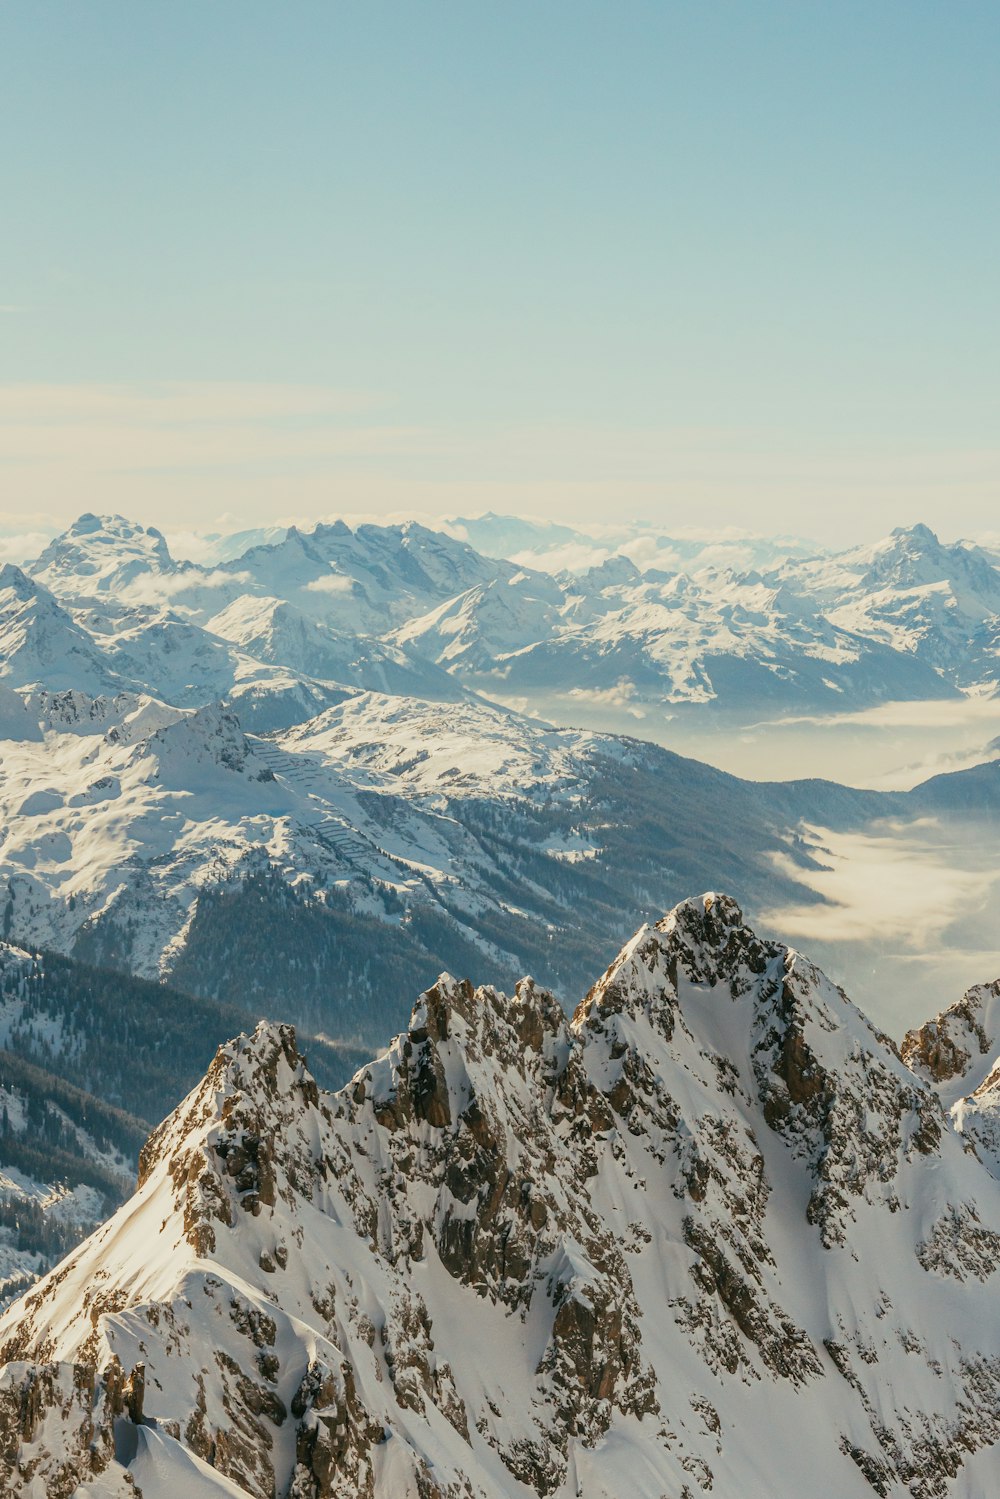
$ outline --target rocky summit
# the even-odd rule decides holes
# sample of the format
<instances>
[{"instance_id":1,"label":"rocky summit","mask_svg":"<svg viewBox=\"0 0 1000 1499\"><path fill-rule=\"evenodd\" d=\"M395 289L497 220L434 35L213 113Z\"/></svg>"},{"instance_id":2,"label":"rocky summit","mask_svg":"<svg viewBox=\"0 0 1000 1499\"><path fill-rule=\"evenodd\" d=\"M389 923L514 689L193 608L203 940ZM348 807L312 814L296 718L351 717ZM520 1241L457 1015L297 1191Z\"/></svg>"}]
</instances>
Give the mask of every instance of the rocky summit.
<instances>
[{"instance_id":1,"label":"rocky summit","mask_svg":"<svg viewBox=\"0 0 1000 1499\"><path fill-rule=\"evenodd\" d=\"M509 995L443 977L418 999L407 1031L338 1093L319 1091L288 1027L264 1023L221 1049L201 1083L146 1142L135 1197L0 1320L0 1472L4 1494L124 1499L248 1494L263 1499L701 1499L985 1496L996 1492L1000 1460L1000 1189L965 1118L986 1113L994 1077L993 989L978 991L897 1048L804 956L749 929L731 898L705 894L636 933L568 1020L554 998L527 978ZM973 1058L977 1104L940 1095Z\"/></svg>"}]
</instances>

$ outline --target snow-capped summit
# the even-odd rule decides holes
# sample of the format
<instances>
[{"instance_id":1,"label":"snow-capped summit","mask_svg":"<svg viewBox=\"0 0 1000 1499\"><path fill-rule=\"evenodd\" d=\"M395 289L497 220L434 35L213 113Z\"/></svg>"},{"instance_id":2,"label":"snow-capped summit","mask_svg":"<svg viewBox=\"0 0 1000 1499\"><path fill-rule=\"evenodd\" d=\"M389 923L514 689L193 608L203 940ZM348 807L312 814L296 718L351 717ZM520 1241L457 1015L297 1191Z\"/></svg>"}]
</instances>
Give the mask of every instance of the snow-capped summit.
<instances>
[{"instance_id":1,"label":"snow-capped summit","mask_svg":"<svg viewBox=\"0 0 1000 1499\"><path fill-rule=\"evenodd\" d=\"M1000 571L988 552L969 543L943 544L928 526L899 527L875 545L855 548L820 560L789 563L779 574L826 611L833 624L920 660L945 677L965 686L997 677L996 643L1000 610Z\"/></svg>"},{"instance_id":2,"label":"snow-capped summit","mask_svg":"<svg viewBox=\"0 0 1000 1499\"><path fill-rule=\"evenodd\" d=\"M977 1089L991 1072L1000 1055L1000 983L976 985L935 1018L908 1032L902 1044L902 1057L914 1071L936 1087L948 1105Z\"/></svg>"},{"instance_id":3,"label":"snow-capped summit","mask_svg":"<svg viewBox=\"0 0 1000 1499\"><path fill-rule=\"evenodd\" d=\"M122 516L84 513L64 532L53 539L30 567L31 574L57 594L82 597L115 593L145 573L163 574L175 571L178 566L171 557L164 535L154 527L145 527Z\"/></svg>"},{"instance_id":4,"label":"snow-capped summit","mask_svg":"<svg viewBox=\"0 0 1000 1499\"><path fill-rule=\"evenodd\" d=\"M206 1077L144 1147L137 1196L0 1321L0 1397L6 1493L57 1482L85 1452L88 1494L177 1493L459 1499L634 1499L706 1492L828 1499L973 1499L989 1491L1000 1433L1000 1315L994 1283L1000 1249L1000 1187L948 1126L935 1093L823 975L791 948L755 935L726 895L690 899L630 941L569 1022L550 996L527 978L510 995L443 976L418 999L407 1030L335 1095L317 1089L288 1027L266 1023L220 1050Z\"/></svg>"},{"instance_id":5,"label":"snow-capped summit","mask_svg":"<svg viewBox=\"0 0 1000 1499\"><path fill-rule=\"evenodd\" d=\"M614 554L598 565L591 567L575 578L575 587L587 592L597 592L613 587L633 586L641 581L642 573L629 558L620 554Z\"/></svg>"},{"instance_id":6,"label":"snow-capped summit","mask_svg":"<svg viewBox=\"0 0 1000 1499\"><path fill-rule=\"evenodd\" d=\"M987 613L995 613L1000 607L1000 575L987 553L974 546L960 545L944 546L931 529L921 523L910 527L897 527L886 540L870 550L868 556L869 564L858 584L859 589L874 591L882 588L913 589L949 583L969 599L975 599Z\"/></svg>"},{"instance_id":7,"label":"snow-capped summit","mask_svg":"<svg viewBox=\"0 0 1000 1499\"><path fill-rule=\"evenodd\" d=\"M389 526L363 525L352 531L343 521L318 525L309 533L292 526L282 542L253 548L221 569L253 584L253 591L287 600L314 617L351 632L377 635L474 585L516 570L509 564L488 561L463 542L411 522Z\"/></svg>"},{"instance_id":8,"label":"snow-capped summit","mask_svg":"<svg viewBox=\"0 0 1000 1499\"><path fill-rule=\"evenodd\" d=\"M11 598L24 602L34 598L38 595L38 591L28 576L16 564L5 562L0 567L0 592L7 594Z\"/></svg>"}]
</instances>

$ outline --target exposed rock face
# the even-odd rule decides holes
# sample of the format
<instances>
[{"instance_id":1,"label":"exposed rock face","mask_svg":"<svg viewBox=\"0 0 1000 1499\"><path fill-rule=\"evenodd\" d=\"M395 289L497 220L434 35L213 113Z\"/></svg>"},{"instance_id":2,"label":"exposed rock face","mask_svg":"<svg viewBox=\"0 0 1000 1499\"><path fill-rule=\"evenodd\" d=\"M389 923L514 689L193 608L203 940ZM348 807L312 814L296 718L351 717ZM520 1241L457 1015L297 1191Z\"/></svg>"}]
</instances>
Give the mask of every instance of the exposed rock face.
<instances>
[{"instance_id":1,"label":"exposed rock face","mask_svg":"<svg viewBox=\"0 0 1000 1499\"><path fill-rule=\"evenodd\" d=\"M901 1052L915 1072L930 1083L949 1112L951 1123L995 1178L1000 1179L1000 981L972 987L962 999L919 1028L907 1033Z\"/></svg>"},{"instance_id":2,"label":"exposed rock face","mask_svg":"<svg viewBox=\"0 0 1000 1499\"><path fill-rule=\"evenodd\" d=\"M901 1048L903 1058L917 1075L923 1077L951 1100L974 1091L992 1069L993 1060L1000 1046L1000 980L991 984L975 985L958 1001L922 1026L907 1033Z\"/></svg>"},{"instance_id":3,"label":"exposed rock face","mask_svg":"<svg viewBox=\"0 0 1000 1499\"><path fill-rule=\"evenodd\" d=\"M1000 1310L993 1278L1000 1253L1000 1188L950 1127L936 1093L816 968L791 949L756 937L728 897L703 896L635 935L568 1022L552 997L525 979L511 996L444 977L418 1001L408 1030L337 1095L317 1091L287 1027L264 1025L221 1050L204 1081L146 1144L136 1198L0 1322L0 1352L10 1360L0 1392L9 1492L29 1494L30 1472L56 1487L71 1475L140 1488L154 1439L160 1473L182 1461L196 1464L200 1494L244 1492L260 1499L655 1498L704 1494L977 1496L989 1447L1000 1438Z\"/></svg>"},{"instance_id":4,"label":"exposed rock face","mask_svg":"<svg viewBox=\"0 0 1000 1499\"><path fill-rule=\"evenodd\" d=\"M124 1468L115 1463L114 1422L124 1416L141 1421L141 1371L134 1371L126 1381L116 1359L111 1358L102 1380L96 1380L93 1366L85 1364L48 1364L9 1362L0 1373L0 1485L4 1494L44 1494L49 1499L68 1499L78 1493L81 1483L101 1478L101 1495L137 1496L133 1481Z\"/></svg>"}]
</instances>

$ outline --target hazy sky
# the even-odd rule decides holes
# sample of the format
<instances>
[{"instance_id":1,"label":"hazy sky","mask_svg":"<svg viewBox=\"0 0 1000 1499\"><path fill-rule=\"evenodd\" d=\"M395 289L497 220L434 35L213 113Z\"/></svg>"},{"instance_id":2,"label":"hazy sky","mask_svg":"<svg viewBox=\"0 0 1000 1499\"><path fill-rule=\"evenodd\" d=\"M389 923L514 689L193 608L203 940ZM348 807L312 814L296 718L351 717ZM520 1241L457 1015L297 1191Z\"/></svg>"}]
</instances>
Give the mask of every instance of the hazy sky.
<instances>
[{"instance_id":1,"label":"hazy sky","mask_svg":"<svg viewBox=\"0 0 1000 1499\"><path fill-rule=\"evenodd\" d=\"M996 528L1000 514L1000 88L1000 9L995 0L650 0L408 0L31 2L0 10L3 230L0 239L0 512L8 529L66 519L83 509L117 509L163 525L212 525L365 510L473 511L490 508L595 520L635 515L673 525L714 523L853 541L922 518L949 536Z\"/></svg>"}]
</instances>

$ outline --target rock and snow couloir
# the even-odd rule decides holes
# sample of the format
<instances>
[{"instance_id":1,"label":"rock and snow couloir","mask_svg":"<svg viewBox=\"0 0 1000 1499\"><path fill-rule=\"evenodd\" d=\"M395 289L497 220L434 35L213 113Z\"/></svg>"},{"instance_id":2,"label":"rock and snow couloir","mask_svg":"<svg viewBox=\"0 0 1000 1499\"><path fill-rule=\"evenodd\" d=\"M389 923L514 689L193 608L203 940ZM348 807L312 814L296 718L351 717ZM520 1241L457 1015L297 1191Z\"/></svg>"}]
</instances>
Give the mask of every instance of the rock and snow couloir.
<instances>
[{"instance_id":1,"label":"rock and snow couloir","mask_svg":"<svg viewBox=\"0 0 1000 1499\"><path fill-rule=\"evenodd\" d=\"M318 1091L287 1027L265 1024L221 1049L204 1081L147 1142L136 1197L0 1321L3 1492L60 1496L367 1496L371 1499L700 1496L975 1496L989 1492L1000 1432L1000 1313L993 1278L1000 1249L1000 1188L947 1122L938 1097L834 985L796 951L754 935L725 895L687 901L627 945L568 1022L556 1002L526 978L511 997L444 977L419 999L407 1031L337 1094Z\"/></svg>"}]
</instances>

